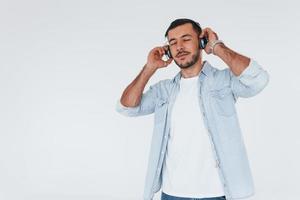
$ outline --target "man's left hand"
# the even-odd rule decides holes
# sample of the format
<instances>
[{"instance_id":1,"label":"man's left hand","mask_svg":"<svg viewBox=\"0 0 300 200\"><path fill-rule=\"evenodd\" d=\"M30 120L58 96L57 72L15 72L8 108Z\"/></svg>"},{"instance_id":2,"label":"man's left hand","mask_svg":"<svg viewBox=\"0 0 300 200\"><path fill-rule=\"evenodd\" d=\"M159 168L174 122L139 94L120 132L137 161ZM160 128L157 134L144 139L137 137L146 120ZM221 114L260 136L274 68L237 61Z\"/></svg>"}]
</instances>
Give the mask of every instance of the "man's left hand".
<instances>
[{"instance_id":1,"label":"man's left hand","mask_svg":"<svg viewBox=\"0 0 300 200\"><path fill-rule=\"evenodd\" d=\"M212 52L211 44L216 40L218 40L218 36L211 28L207 27L208 28L203 29L202 32L199 37L200 38L206 37L208 40L208 42L205 48L206 49L204 49L207 54L211 54Z\"/></svg>"}]
</instances>

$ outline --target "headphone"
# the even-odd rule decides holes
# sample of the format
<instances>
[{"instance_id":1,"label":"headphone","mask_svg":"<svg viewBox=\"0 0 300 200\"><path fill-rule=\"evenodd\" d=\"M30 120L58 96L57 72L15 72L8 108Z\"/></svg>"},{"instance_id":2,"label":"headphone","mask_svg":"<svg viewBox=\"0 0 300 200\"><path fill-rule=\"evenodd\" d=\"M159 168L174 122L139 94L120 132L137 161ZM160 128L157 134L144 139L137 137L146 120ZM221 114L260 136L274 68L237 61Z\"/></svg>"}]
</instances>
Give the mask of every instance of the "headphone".
<instances>
[{"instance_id":1,"label":"headphone","mask_svg":"<svg viewBox=\"0 0 300 200\"><path fill-rule=\"evenodd\" d=\"M199 49L204 49L206 46L208 42L208 41L207 37L202 37L204 38L200 38L199 45ZM171 53L170 47L171 46L167 45L167 51L166 49L165 54L168 58L168 59L173 58L172 54ZM200 28L201 28L199 24L197 23L193 23L196 25Z\"/></svg>"}]
</instances>

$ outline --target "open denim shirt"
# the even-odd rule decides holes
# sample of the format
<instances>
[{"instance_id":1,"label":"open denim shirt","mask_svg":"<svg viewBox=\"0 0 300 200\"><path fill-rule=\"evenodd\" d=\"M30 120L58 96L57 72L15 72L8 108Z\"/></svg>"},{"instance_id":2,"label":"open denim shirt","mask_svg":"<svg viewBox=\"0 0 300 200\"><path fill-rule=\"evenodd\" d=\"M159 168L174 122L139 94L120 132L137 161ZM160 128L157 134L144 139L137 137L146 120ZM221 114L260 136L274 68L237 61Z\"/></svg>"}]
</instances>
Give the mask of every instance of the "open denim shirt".
<instances>
[{"instance_id":1,"label":"open denim shirt","mask_svg":"<svg viewBox=\"0 0 300 200\"><path fill-rule=\"evenodd\" d=\"M202 71L198 74L198 86L199 90L198 95L200 109L203 115L203 119L200 123L204 123L209 136L220 178L224 188L226 199L230 200L244 198L254 195L254 186L246 150L240 128L235 106L238 97L252 97L259 93L267 84L269 80L269 75L255 60L251 59L249 65L239 76L235 76L229 68L221 70L214 68L205 60ZM152 200L155 193L161 189L162 181L162 168L167 148L168 139L170 131L170 125L173 105L180 88L180 83L181 73L179 72L174 78L162 80L152 85L142 96L140 104L135 107L127 107L121 104L120 100L117 101L116 110L123 115L132 117L150 114L154 113L154 126L149 157L147 173L145 181L144 196L144 200Z\"/></svg>"}]
</instances>

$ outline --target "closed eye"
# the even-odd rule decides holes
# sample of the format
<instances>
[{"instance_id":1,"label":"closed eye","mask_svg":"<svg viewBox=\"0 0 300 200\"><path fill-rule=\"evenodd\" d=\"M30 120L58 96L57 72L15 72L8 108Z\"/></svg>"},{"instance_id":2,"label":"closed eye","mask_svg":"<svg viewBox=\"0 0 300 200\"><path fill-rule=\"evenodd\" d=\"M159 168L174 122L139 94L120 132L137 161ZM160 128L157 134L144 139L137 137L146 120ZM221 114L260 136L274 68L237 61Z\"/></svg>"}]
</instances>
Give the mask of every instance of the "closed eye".
<instances>
[{"instance_id":1,"label":"closed eye","mask_svg":"<svg viewBox=\"0 0 300 200\"><path fill-rule=\"evenodd\" d=\"M190 41L192 39L190 38L184 38L183 41ZM173 42L169 44L171 45L169 46L172 46L176 44L177 44L177 42Z\"/></svg>"}]
</instances>

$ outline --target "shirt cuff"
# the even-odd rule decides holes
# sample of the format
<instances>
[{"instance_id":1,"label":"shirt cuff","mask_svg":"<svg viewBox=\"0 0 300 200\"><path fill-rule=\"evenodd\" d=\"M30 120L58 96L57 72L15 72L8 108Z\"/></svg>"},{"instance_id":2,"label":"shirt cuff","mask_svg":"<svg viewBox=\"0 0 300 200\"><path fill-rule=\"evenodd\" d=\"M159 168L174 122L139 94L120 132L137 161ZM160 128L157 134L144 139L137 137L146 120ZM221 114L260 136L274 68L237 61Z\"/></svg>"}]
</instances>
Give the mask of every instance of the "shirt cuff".
<instances>
[{"instance_id":1,"label":"shirt cuff","mask_svg":"<svg viewBox=\"0 0 300 200\"><path fill-rule=\"evenodd\" d=\"M257 63L254 59L250 58L250 62L249 64L239 76L236 77L240 80L241 80L245 78L254 77L258 75L262 70L261 66Z\"/></svg>"},{"instance_id":2,"label":"shirt cuff","mask_svg":"<svg viewBox=\"0 0 300 200\"><path fill-rule=\"evenodd\" d=\"M127 116L130 116L135 113L138 112L139 108L139 106L133 107L129 107L125 106L121 103L120 99L118 99L116 105L116 111Z\"/></svg>"}]
</instances>

